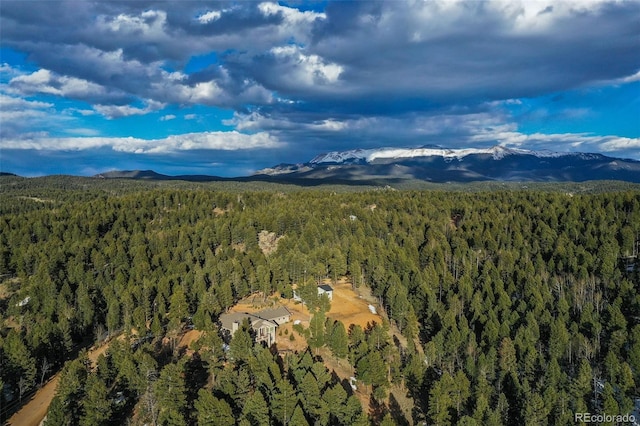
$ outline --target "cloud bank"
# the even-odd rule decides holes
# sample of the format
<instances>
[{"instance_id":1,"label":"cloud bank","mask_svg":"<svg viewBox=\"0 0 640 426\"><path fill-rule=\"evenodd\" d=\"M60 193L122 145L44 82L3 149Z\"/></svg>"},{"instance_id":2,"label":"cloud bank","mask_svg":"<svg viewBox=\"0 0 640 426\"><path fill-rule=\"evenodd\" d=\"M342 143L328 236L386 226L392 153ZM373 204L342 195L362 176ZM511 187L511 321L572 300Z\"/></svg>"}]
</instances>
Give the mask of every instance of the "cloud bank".
<instances>
[{"instance_id":1,"label":"cloud bank","mask_svg":"<svg viewBox=\"0 0 640 426\"><path fill-rule=\"evenodd\" d=\"M246 134L232 131L228 132L207 132L190 134L174 135L162 139L148 140L130 137L121 138L109 137L74 137L70 138L48 137L40 137L3 140L3 148L13 150L81 151L108 147L118 152L141 154L163 154L194 150L211 150L232 151L271 148L281 147L282 143L272 136L266 133Z\"/></svg>"}]
</instances>

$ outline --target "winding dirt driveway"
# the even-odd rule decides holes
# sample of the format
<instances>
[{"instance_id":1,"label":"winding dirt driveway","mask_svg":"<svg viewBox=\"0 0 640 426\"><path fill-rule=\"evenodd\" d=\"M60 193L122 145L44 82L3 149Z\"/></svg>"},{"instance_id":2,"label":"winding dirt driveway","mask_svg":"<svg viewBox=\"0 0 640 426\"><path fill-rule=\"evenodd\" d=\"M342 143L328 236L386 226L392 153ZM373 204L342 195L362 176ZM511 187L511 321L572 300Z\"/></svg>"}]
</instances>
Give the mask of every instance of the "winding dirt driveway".
<instances>
[{"instance_id":1,"label":"winding dirt driveway","mask_svg":"<svg viewBox=\"0 0 640 426\"><path fill-rule=\"evenodd\" d=\"M37 426L41 424L47 413L50 404L55 395L59 379L60 373L57 373L40 389L35 393L29 402L28 402L8 420L8 425L13 426ZM89 351L88 356L92 363L94 368L99 355L105 353L109 345L109 341L101 346Z\"/></svg>"}]
</instances>

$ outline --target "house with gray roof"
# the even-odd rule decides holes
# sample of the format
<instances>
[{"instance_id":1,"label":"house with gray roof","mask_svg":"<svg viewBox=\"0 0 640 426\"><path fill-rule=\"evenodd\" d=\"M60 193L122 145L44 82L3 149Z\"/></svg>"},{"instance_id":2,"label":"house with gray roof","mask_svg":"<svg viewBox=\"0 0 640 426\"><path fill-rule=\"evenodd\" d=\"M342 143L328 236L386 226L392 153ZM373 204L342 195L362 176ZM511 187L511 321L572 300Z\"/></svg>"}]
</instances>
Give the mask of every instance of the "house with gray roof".
<instances>
[{"instance_id":1,"label":"house with gray roof","mask_svg":"<svg viewBox=\"0 0 640 426\"><path fill-rule=\"evenodd\" d=\"M291 315L290 311L283 306L273 309L267 309L253 313L232 313L220 315L219 321L222 329L227 331L231 337L241 327L243 322L247 320L255 334L255 338L256 342L264 342L267 346L271 346L275 341L277 327L290 321Z\"/></svg>"}]
</instances>

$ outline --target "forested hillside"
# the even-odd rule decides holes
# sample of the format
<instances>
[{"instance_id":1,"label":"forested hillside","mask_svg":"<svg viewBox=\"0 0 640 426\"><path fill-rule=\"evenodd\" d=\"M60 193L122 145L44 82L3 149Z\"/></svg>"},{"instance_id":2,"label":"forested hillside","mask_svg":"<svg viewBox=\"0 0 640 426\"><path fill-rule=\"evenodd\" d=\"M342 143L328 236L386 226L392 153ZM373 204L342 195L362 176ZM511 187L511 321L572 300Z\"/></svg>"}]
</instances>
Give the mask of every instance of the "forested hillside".
<instances>
[{"instance_id":1,"label":"forested hillside","mask_svg":"<svg viewBox=\"0 0 640 426\"><path fill-rule=\"evenodd\" d=\"M388 424L569 424L576 412L630 413L640 390L640 265L637 256L640 233L640 191L578 194L538 190L467 192L370 190L348 193L313 190L283 192L155 187L64 189L3 188L0 194L0 390L0 420L6 420L19 403L50 376L62 369L57 395L51 405L46 425L71 424L209 424L221 425ZM253 293L292 295L292 286L345 276L356 286L368 286L390 320L364 329L324 320L322 308L308 337L313 348L327 347L332 356L351 366L372 397L365 405L323 363L314 350L284 355L252 344L249 332L243 329L224 347L216 320L238 300ZM175 350L175 336L189 324L204 332L188 353ZM108 336L115 337L94 369L82 349ZM389 389L403 389L416 405L408 417L395 408ZM258 245L258 234L265 229L279 237L277 250L267 257ZM391 331L403 334L402 343Z\"/></svg>"}]
</instances>

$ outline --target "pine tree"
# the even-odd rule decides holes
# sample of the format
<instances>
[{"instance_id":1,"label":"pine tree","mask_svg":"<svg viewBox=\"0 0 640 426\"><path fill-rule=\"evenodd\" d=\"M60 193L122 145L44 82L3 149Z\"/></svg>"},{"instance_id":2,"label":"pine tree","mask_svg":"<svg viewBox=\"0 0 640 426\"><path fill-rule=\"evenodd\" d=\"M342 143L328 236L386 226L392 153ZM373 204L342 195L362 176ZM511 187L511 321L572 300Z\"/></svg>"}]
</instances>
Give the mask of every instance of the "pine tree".
<instances>
[{"instance_id":1,"label":"pine tree","mask_svg":"<svg viewBox=\"0 0 640 426\"><path fill-rule=\"evenodd\" d=\"M66 364L62 371L58 386L56 392L66 413L66 417L71 424L77 424L82 413L82 402L85 396L85 385L87 381L88 373L88 359L85 352L80 354L78 358Z\"/></svg>"},{"instance_id":2,"label":"pine tree","mask_svg":"<svg viewBox=\"0 0 640 426\"><path fill-rule=\"evenodd\" d=\"M451 393L453 386L453 381L448 372L444 372L440 379L434 385L429 395L429 407L428 414L434 425L443 425L451 423L450 410L453 404L451 397Z\"/></svg>"},{"instance_id":3,"label":"pine tree","mask_svg":"<svg viewBox=\"0 0 640 426\"><path fill-rule=\"evenodd\" d=\"M252 353L253 341L249 330L250 328L248 321L245 320L239 329L234 333L229 346L229 357L236 363L247 362Z\"/></svg>"},{"instance_id":4,"label":"pine tree","mask_svg":"<svg viewBox=\"0 0 640 426\"><path fill-rule=\"evenodd\" d=\"M459 426L477 426L480 424L472 417L466 416L462 416L464 417L461 417L459 422L458 423Z\"/></svg>"},{"instance_id":5,"label":"pine tree","mask_svg":"<svg viewBox=\"0 0 640 426\"><path fill-rule=\"evenodd\" d=\"M573 381L571 387L571 394L577 404L584 404L585 398L588 398L592 391L592 369L588 362L584 358L581 362L577 376Z\"/></svg>"},{"instance_id":6,"label":"pine tree","mask_svg":"<svg viewBox=\"0 0 640 426\"><path fill-rule=\"evenodd\" d=\"M233 426L235 422L232 410L228 403L225 401L214 397L212 393L204 389L200 389L198 393L198 397L194 404L194 406L198 413L197 418L198 425L227 426Z\"/></svg>"},{"instance_id":7,"label":"pine tree","mask_svg":"<svg viewBox=\"0 0 640 426\"><path fill-rule=\"evenodd\" d=\"M309 346L317 350L325 345L325 314L323 310L318 310L311 319L309 328L312 336L308 339Z\"/></svg>"},{"instance_id":8,"label":"pine tree","mask_svg":"<svg viewBox=\"0 0 640 426\"><path fill-rule=\"evenodd\" d=\"M360 359L363 356L368 352L368 346L366 342L366 337L363 330L361 326L357 325L351 325L349 331L349 360L352 365L355 365Z\"/></svg>"},{"instance_id":9,"label":"pine tree","mask_svg":"<svg viewBox=\"0 0 640 426\"><path fill-rule=\"evenodd\" d=\"M71 422L71 413L66 410L61 397L57 395L52 399L47 412L46 420L44 422L44 426L60 426L73 424Z\"/></svg>"},{"instance_id":10,"label":"pine tree","mask_svg":"<svg viewBox=\"0 0 640 426\"><path fill-rule=\"evenodd\" d=\"M538 425L542 426L547 424L547 410L543 398L535 391L527 400L525 407L525 411L524 416L525 424L533 426Z\"/></svg>"},{"instance_id":11,"label":"pine tree","mask_svg":"<svg viewBox=\"0 0 640 426\"><path fill-rule=\"evenodd\" d=\"M270 393L273 389L275 385L274 378L280 376L279 366L275 362L271 353L268 348L256 349L256 355L249 360L249 364L251 372L251 375L256 387L261 388Z\"/></svg>"},{"instance_id":12,"label":"pine tree","mask_svg":"<svg viewBox=\"0 0 640 426\"><path fill-rule=\"evenodd\" d=\"M379 352L375 351L371 351L357 363L357 373L358 377L363 383L371 385L375 388L388 386L387 373L387 369Z\"/></svg>"},{"instance_id":13,"label":"pine tree","mask_svg":"<svg viewBox=\"0 0 640 426\"><path fill-rule=\"evenodd\" d=\"M340 321L335 321L331 330L329 341L329 345L333 355L339 358L346 358L348 354L348 338L344 324Z\"/></svg>"},{"instance_id":14,"label":"pine tree","mask_svg":"<svg viewBox=\"0 0 640 426\"><path fill-rule=\"evenodd\" d=\"M323 400L326 404L329 410L331 417L336 419L343 418L344 416L339 409L346 403L347 399L347 394L343 387L339 384L336 384L325 391L322 397Z\"/></svg>"},{"instance_id":15,"label":"pine tree","mask_svg":"<svg viewBox=\"0 0 640 426\"><path fill-rule=\"evenodd\" d=\"M159 410L158 420L161 424L165 422L172 425L178 425L185 424L184 415L184 411L186 407L186 391L182 366L175 364L168 364L162 370L158 379L154 385L154 392L158 402Z\"/></svg>"},{"instance_id":16,"label":"pine tree","mask_svg":"<svg viewBox=\"0 0 640 426\"><path fill-rule=\"evenodd\" d=\"M390 413L386 413L381 422L380 421L380 426L396 426L396 422L393 419Z\"/></svg>"},{"instance_id":17,"label":"pine tree","mask_svg":"<svg viewBox=\"0 0 640 426\"><path fill-rule=\"evenodd\" d=\"M338 417L341 423L347 425L354 425L359 423L366 422L363 424L368 424L368 421L366 415L363 411L361 403L355 395L350 395L342 406L338 408Z\"/></svg>"},{"instance_id":18,"label":"pine tree","mask_svg":"<svg viewBox=\"0 0 640 426\"><path fill-rule=\"evenodd\" d=\"M181 285L174 284L173 289L173 293L170 298L170 307L167 315L169 319L169 323L168 326L170 330L177 330L180 326L182 322L189 314L188 305L185 293Z\"/></svg>"},{"instance_id":19,"label":"pine tree","mask_svg":"<svg viewBox=\"0 0 640 426\"><path fill-rule=\"evenodd\" d=\"M309 426L309 424L307 420L304 415L304 413L300 405L297 405L294 410L293 414L288 424L290 426Z\"/></svg>"},{"instance_id":20,"label":"pine tree","mask_svg":"<svg viewBox=\"0 0 640 426\"><path fill-rule=\"evenodd\" d=\"M233 291L230 284L228 280L223 280L219 287L216 287L215 292L215 298L223 309L226 310L232 306L233 302Z\"/></svg>"},{"instance_id":21,"label":"pine tree","mask_svg":"<svg viewBox=\"0 0 640 426\"><path fill-rule=\"evenodd\" d=\"M108 306L107 317L106 315L107 328L110 335L114 333L121 325L120 318L121 320L120 308L120 304L117 300L113 300Z\"/></svg>"},{"instance_id":22,"label":"pine tree","mask_svg":"<svg viewBox=\"0 0 640 426\"><path fill-rule=\"evenodd\" d=\"M247 421L250 425L267 426L270 424L269 409L263 395L260 391L255 391L247 398L242 411L241 419Z\"/></svg>"},{"instance_id":23,"label":"pine tree","mask_svg":"<svg viewBox=\"0 0 640 426\"><path fill-rule=\"evenodd\" d=\"M621 414L618 403L615 397L613 387L609 383L605 383L605 384L601 398L602 398L602 412L611 415L616 415ZM609 422L608 421L602 424L606 424L612 425L615 423Z\"/></svg>"},{"instance_id":24,"label":"pine tree","mask_svg":"<svg viewBox=\"0 0 640 426\"><path fill-rule=\"evenodd\" d=\"M319 387L319 383L311 372L307 372L307 373L302 381L298 386L298 388L301 393L301 399L306 413L317 422L321 424L326 424L328 420L328 414L329 410L327 404L321 399L321 390ZM322 418L325 420L320 420Z\"/></svg>"},{"instance_id":25,"label":"pine tree","mask_svg":"<svg viewBox=\"0 0 640 426\"><path fill-rule=\"evenodd\" d=\"M108 396L108 390L106 385L98 376L91 374L87 379L85 387L86 391L86 395L82 402L84 410L84 414L81 418L80 425L99 425L108 424L112 413L112 408L110 400Z\"/></svg>"},{"instance_id":26,"label":"pine tree","mask_svg":"<svg viewBox=\"0 0 640 426\"><path fill-rule=\"evenodd\" d=\"M232 388L231 396L238 407L242 408L252 388L250 373L246 364L242 364L236 371L233 371L231 376L233 389Z\"/></svg>"},{"instance_id":27,"label":"pine tree","mask_svg":"<svg viewBox=\"0 0 640 426\"><path fill-rule=\"evenodd\" d=\"M22 379L26 385L26 390L31 389L35 384L37 371L35 358L31 354L20 335L12 328L4 340L3 351L6 357L7 373L16 378Z\"/></svg>"},{"instance_id":28,"label":"pine tree","mask_svg":"<svg viewBox=\"0 0 640 426\"><path fill-rule=\"evenodd\" d=\"M406 326L403 330L403 334L407 339L408 351L412 353L415 349L415 340L418 335L419 331L419 326L417 317L414 310L413 306L409 305L409 306L406 318Z\"/></svg>"},{"instance_id":29,"label":"pine tree","mask_svg":"<svg viewBox=\"0 0 640 426\"><path fill-rule=\"evenodd\" d=\"M325 366L322 362L316 361L311 367L311 371L315 377L317 381L319 390L323 391L331 379L331 375Z\"/></svg>"},{"instance_id":30,"label":"pine tree","mask_svg":"<svg viewBox=\"0 0 640 426\"><path fill-rule=\"evenodd\" d=\"M272 397L271 405L273 418L281 424L288 425L290 419L293 414L294 409L298 403L298 398L294 389L289 381L285 378L280 380L277 386L276 391Z\"/></svg>"},{"instance_id":31,"label":"pine tree","mask_svg":"<svg viewBox=\"0 0 640 426\"><path fill-rule=\"evenodd\" d=\"M458 370L454 377L454 384L451 396L452 396L452 401L458 415L459 416L470 395L470 381L462 370Z\"/></svg>"}]
</instances>

